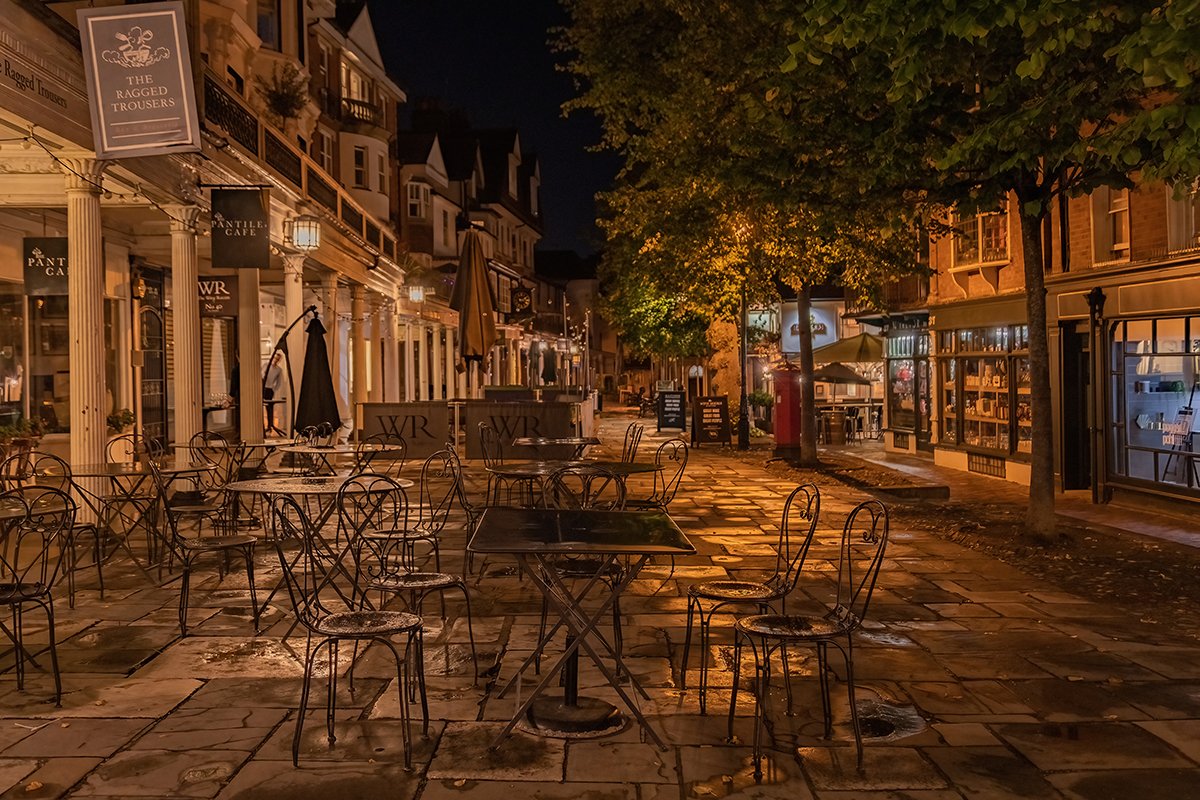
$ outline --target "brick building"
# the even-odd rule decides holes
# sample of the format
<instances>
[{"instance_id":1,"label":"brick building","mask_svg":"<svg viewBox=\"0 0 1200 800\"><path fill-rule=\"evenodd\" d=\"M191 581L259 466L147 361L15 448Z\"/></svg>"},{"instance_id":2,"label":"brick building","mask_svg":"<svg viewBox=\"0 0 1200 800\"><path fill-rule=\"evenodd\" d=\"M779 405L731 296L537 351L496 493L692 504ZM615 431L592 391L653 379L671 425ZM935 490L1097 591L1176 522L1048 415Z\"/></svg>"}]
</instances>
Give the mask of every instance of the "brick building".
<instances>
[{"instance_id":1,"label":"brick building","mask_svg":"<svg viewBox=\"0 0 1200 800\"><path fill-rule=\"evenodd\" d=\"M1056 468L1061 489L1093 489L1097 500L1130 493L1174 501L1200 499L1200 440L1192 411L1200 400L1200 246L1195 187L1181 189L1148 183L1129 190L1099 189L1087 196L1062 200L1053 208L1044 233ZM1020 482L1029 480L1028 332L1015 199L999 210L954 219L959 234L930 242L930 280L909 279L892 290L882 318L888 326L886 446L892 451L928 452L939 463Z\"/></svg>"}]
</instances>

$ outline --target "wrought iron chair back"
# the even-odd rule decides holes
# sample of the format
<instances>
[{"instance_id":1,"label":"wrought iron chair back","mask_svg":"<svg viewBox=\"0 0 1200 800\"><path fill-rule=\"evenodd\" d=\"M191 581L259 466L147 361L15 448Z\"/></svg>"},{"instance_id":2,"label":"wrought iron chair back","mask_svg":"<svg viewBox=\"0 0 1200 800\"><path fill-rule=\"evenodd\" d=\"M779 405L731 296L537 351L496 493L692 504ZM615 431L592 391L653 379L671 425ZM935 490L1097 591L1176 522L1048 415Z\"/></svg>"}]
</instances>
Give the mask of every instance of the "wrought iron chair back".
<instances>
[{"instance_id":1,"label":"wrought iron chair back","mask_svg":"<svg viewBox=\"0 0 1200 800\"><path fill-rule=\"evenodd\" d=\"M356 448L354 469L356 474L370 471L395 477L399 476L407 459L407 445L405 440L397 435L380 432L362 438ZM382 447L389 448L383 451Z\"/></svg>"},{"instance_id":2,"label":"wrought iron chair back","mask_svg":"<svg viewBox=\"0 0 1200 800\"><path fill-rule=\"evenodd\" d=\"M478 432L485 468L489 469L503 464L503 446L498 433L488 423L479 423Z\"/></svg>"},{"instance_id":3,"label":"wrought iron chair back","mask_svg":"<svg viewBox=\"0 0 1200 800\"><path fill-rule=\"evenodd\" d=\"M406 526L409 514L407 497L403 488L389 476L379 473L368 472L350 478L339 488L336 501L340 525L349 535L356 535L373 530L381 530Z\"/></svg>"},{"instance_id":4,"label":"wrought iron chair back","mask_svg":"<svg viewBox=\"0 0 1200 800\"><path fill-rule=\"evenodd\" d=\"M0 462L0 485L6 490L19 488L27 484L33 478L32 467L33 451L22 451L10 454Z\"/></svg>"},{"instance_id":5,"label":"wrought iron chair back","mask_svg":"<svg viewBox=\"0 0 1200 800\"><path fill-rule=\"evenodd\" d=\"M829 616L838 619L850 630L857 628L866 617L888 541L890 520L887 508L879 500L871 500L860 504L852 510L845 524L841 540L835 605Z\"/></svg>"},{"instance_id":6,"label":"wrought iron chair back","mask_svg":"<svg viewBox=\"0 0 1200 800\"><path fill-rule=\"evenodd\" d=\"M644 426L636 422L632 422L627 426L624 438L621 461L626 463L630 463L636 460L636 457L644 431Z\"/></svg>"},{"instance_id":7,"label":"wrought iron chair back","mask_svg":"<svg viewBox=\"0 0 1200 800\"><path fill-rule=\"evenodd\" d=\"M820 513L820 492L814 483L800 485L789 494L782 513L779 539L776 552L776 563L775 574L765 582L783 595L791 594L804 564L814 536Z\"/></svg>"},{"instance_id":8,"label":"wrought iron chair back","mask_svg":"<svg viewBox=\"0 0 1200 800\"><path fill-rule=\"evenodd\" d=\"M650 501L665 510L673 500L679 488L689 457L689 447L684 440L676 438L663 443L656 449L655 462L659 468L655 473L655 489Z\"/></svg>"},{"instance_id":9,"label":"wrought iron chair back","mask_svg":"<svg viewBox=\"0 0 1200 800\"><path fill-rule=\"evenodd\" d=\"M626 502L625 484L617 474L603 467L583 464L575 464L562 467L548 476L543 487L543 501L546 508L569 509L624 510Z\"/></svg>"},{"instance_id":10,"label":"wrought iron chair back","mask_svg":"<svg viewBox=\"0 0 1200 800\"><path fill-rule=\"evenodd\" d=\"M419 514L417 527L421 532L431 535L439 535L446 526L454 499L462 495L462 484L461 466L457 456L450 450L440 450L429 456L422 465L419 490Z\"/></svg>"},{"instance_id":11,"label":"wrought iron chair back","mask_svg":"<svg viewBox=\"0 0 1200 800\"><path fill-rule=\"evenodd\" d=\"M76 504L69 494L57 488L41 486L29 486L8 491L0 495L0 502L20 503L22 514L9 526L0 553L0 595L6 595L10 602L33 598L48 593L53 587L61 571L64 555L69 544L76 511Z\"/></svg>"}]
</instances>

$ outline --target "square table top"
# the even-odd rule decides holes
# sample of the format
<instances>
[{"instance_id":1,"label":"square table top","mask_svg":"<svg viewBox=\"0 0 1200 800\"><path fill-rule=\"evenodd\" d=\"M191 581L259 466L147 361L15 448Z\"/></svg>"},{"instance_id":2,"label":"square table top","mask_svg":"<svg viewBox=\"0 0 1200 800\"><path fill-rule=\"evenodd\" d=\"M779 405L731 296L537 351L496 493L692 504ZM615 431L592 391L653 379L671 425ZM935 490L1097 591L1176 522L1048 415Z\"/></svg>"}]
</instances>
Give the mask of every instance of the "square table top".
<instances>
[{"instance_id":1,"label":"square table top","mask_svg":"<svg viewBox=\"0 0 1200 800\"><path fill-rule=\"evenodd\" d=\"M468 546L472 552L500 554L577 554L692 555L696 550L669 515L660 511L621 511L582 509L538 509L493 507L485 510Z\"/></svg>"}]
</instances>

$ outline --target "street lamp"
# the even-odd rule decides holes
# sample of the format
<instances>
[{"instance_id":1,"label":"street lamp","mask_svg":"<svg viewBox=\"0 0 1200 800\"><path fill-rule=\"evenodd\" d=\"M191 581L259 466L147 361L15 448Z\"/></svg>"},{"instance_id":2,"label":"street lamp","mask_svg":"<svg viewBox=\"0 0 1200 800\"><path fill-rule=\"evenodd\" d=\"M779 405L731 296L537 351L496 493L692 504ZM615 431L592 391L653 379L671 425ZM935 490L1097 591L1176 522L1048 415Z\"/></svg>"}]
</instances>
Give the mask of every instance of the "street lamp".
<instances>
[{"instance_id":1,"label":"street lamp","mask_svg":"<svg viewBox=\"0 0 1200 800\"><path fill-rule=\"evenodd\" d=\"M417 284L410 284L408 287L408 297L411 302L416 304L423 303L425 299L426 288L424 286Z\"/></svg>"}]
</instances>

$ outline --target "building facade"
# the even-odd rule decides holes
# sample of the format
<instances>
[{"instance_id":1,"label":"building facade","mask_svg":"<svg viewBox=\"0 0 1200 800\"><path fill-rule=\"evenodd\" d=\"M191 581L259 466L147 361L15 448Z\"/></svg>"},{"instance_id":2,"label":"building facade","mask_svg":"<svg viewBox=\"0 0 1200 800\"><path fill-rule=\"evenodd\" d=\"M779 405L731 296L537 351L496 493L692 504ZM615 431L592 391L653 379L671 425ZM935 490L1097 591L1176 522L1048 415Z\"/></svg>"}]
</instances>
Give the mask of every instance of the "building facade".
<instances>
[{"instance_id":1,"label":"building facade","mask_svg":"<svg viewBox=\"0 0 1200 800\"><path fill-rule=\"evenodd\" d=\"M1200 428L1195 423L1200 394L1200 244L1195 187L1175 187L1146 182L1129 189L1099 189L1087 196L1061 199L1045 225L1045 259L1056 467L1061 490L1088 489L1101 501L1120 494L1175 503L1200 501ZM915 280L894 287L884 314L871 315L887 324L889 377L885 443L891 451L930 452L938 463L1020 482L1029 481L1028 455L1031 441L1026 306L1015 206L1011 200L993 212L953 218L958 234L930 243L928 284Z\"/></svg>"}]
</instances>

